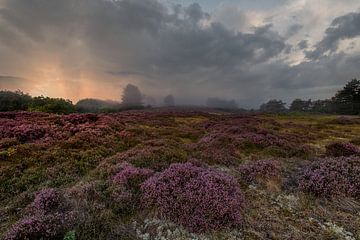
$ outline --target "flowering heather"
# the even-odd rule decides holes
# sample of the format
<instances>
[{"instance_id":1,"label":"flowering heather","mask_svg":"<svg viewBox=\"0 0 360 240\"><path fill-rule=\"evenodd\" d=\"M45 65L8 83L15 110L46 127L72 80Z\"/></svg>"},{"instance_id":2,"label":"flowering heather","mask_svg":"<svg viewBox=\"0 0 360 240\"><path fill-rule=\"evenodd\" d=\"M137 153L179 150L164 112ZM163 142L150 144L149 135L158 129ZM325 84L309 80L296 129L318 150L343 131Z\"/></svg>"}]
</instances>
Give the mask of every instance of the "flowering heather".
<instances>
[{"instance_id":1,"label":"flowering heather","mask_svg":"<svg viewBox=\"0 0 360 240\"><path fill-rule=\"evenodd\" d=\"M147 110L102 114L83 114L61 115L30 112L18 112L0 113L0 239L67 239L142 239L231 239L317 239L338 238L321 226L328 222L334 222L353 234L354 239L359 235L358 207L360 203L360 155L336 158L332 157L309 163L309 159L316 159L324 153L321 149L322 143L338 139L352 139L351 143L360 147L360 128L346 119L332 124L328 122L335 117L315 115L275 115L224 113L205 110L201 113L190 110L156 108ZM314 195L328 197L336 196L331 201L316 199L307 195L292 198L288 193L300 190ZM149 224L146 218L161 218L162 223ZM241 186L250 185L246 192L246 206ZM57 187L55 189L47 188L35 193L33 189L42 189L44 185ZM256 183L266 183L266 188L258 187ZM276 180L281 178L281 188ZM166 225L171 223L170 232ZM257 162L253 159L266 159ZM230 232L239 233L232 236Z\"/></svg>"},{"instance_id":2,"label":"flowering heather","mask_svg":"<svg viewBox=\"0 0 360 240\"><path fill-rule=\"evenodd\" d=\"M348 117L343 116L339 117L335 119L330 120L329 123L332 124L349 125L356 124L360 124L360 118L358 117Z\"/></svg>"},{"instance_id":3,"label":"flowering heather","mask_svg":"<svg viewBox=\"0 0 360 240\"><path fill-rule=\"evenodd\" d=\"M6 234L5 238L6 240L35 239L61 239L75 221L75 213L64 208L65 204L63 197L57 190L49 188L41 190L36 196L34 200L27 208L27 214L11 227Z\"/></svg>"},{"instance_id":4,"label":"flowering heather","mask_svg":"<svg viewBox=\"0 0 360 240\"><path fill-rule=\"evenodd\" d=\"M306 137L288 133L280 133L274 130L279 128L279 124L272 121L262 120L255 117L233 117L226 119L220 123L215 123L211 122L206 125L207 134L202 137L197 143L194 149L201 152L200 158L204 158L209 163L223 164L227 165L238 162L236 159L239 153L245 152L254 149L266 149L270 148L269 152L276 153L275 157L280 154L287 156L302 156L307 154L311 150L303 145L304 144ZM265 129L263 124L271 124L274 129Z\"/></svg>"},{"instance_id":5,"label":"flowering heather","mask_svg":"<svg viewBox=\"0 0 360 240\"><path fill-rule=\"evenodd\" d=\"M58 209L63 203L63 200L61 194L55 189L51 188L47 188L42 190L36 195L34 200L30 206L29 207L29 211L32 213L41 213L45 214L51 212Z\"/></svg>"},{"instance_id":6,"label":"flowering heather","mask_svg":"<svg viewBox=\"0 0 360 240\"><path fill-rule=\"evenodd\" d=\"M278 175L280 171L280 165L278 161L274 160L258 160L260 161L249 162L240 166L238 170L242 179L248 183L253 182L259 179L264 179L264 180L273 178L277 176L279 176Z\"/></svg>"},{"instance_id":7,"label":"flowering heather","mask_svg":"<svg viewBox=\"0 0 360 240\"><path fill-rule=\"evenodd\" d=\"M6 234L4 239L7 240L41 239L48 240L56 239L61 240L74 222L74 217L72 213L61 214L57 213L44 215L40 214L29 216L23 218L13 225Z\"/></svg>"},{"instance_id":8,"label":"flowering heather","mask_svg":"<svg viewBox=\"0 0 360 240\"><path fill-rule=\"evenodd\" d=\"M346 143L336 142L338 143L333 143L326 146L326 155L329 156L335 157L348 156L356 155L360 153L360 148L350 143Z\"/></svg>"},{"instance_id":9,"label":"flowering heather","mask_svg":"<svg viewBox=\"0 0 360 240\"><path fill-rule=\"evenodd\" d=\"M98 115L94 114L71 114L63 117L64 122L69 122L73 124L82 124L90 122L94 122L98 120Z\"/></svg>"},{"instance_id":10,"label":"flowering heather","mask_svg":"<svg viewBox=\"0 0 360 240\"><path fill-rule=\"evenodd\" d=\"M74 114L62 116L44 114L20 112L21 113L16 113L0 114L0 138L16 138L20 143L33 142L50 142L67 140L72 136L78 134L86 135L87 140L92 141L98 140L99 138L111 133L116 136L117 131L123 128L123 124L114 116L97 115L93 114Z\"/></svg>"},{"instance_id":11,"label":"flowering heather","mask_svg":"<svg viewBox=\"0 0 360 240\"><path fill-rule=\"evenodd\" d=\"M232 177L224 173L206 168L196 166L191 163L186 163L182 164L173 164L167 169L160 173L156 174L143 183L141 188L144 193L143 200L147 205L156 207L160 213L176 223L180 224L195 232L213 230L229 227L236 227L241 225L243 218L241 213L244 206L244 196L236 180Z\"/></svg>"},{"instance_id":12,"label":"flowering heather","mask_svg":"<svg viewBox=\"0 0 360 240\"><path fill-rule=\"evenodd\" d=\"M360 159L357 157L348 157L350 158L341 157L339 158L333 158L318 160L305 167L302 171L299 180L299 188L306 192L310 192L316 195L321 196L345 195L347 196L360 197Z\"/></svg>"},{"instance_id":13,"label":"flowering heather","mask_svg":"<svg viewBox=\"0 0 360 240\"><path fill-rule=\"evenodd\" d=\"M37 140L45 136L46 132L46 131L43 127L31 124L25 124L17 126L16 126L12 128L13 133L16 138L21 142L25 142L30 141Z\"/></svg>"},{"instance_id":14,"label":"flowering heather","mask_svg":"<svg viewBox=\"0 0 360 240\"><path fill-rule=\"evenodd\" d=\"M113 179L113 183L121 185L130 188L138 188L140 184L146 180L148 178L154 173L152 170L143 168L137 168L133 166L128 164L124 164L123 168L117 173Z\"/></svg>"}]
</instances>

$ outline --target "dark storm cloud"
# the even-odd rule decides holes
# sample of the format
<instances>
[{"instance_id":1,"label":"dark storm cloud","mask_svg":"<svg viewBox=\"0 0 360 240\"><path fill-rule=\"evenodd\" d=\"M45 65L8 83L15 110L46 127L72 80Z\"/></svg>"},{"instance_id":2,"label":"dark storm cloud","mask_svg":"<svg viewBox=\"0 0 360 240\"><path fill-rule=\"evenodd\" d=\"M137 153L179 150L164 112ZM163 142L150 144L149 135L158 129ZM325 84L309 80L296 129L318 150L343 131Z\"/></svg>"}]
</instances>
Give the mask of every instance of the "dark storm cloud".
<instances>
[{"instance_id":1,"label":"dark storm cloud","mask_svg":"<svg viewBox=\"0 0 360 240\"><path fill-rule=\"evenodd\" d=\"M185 8L185 10L186 16L192 21L195 23L197 23L201 20L205 18L209 18L211 16L203 11L201 7L198 3L194 3Z\"/></svg>"},{"instance_id":2,"label":"dark storm cloud","mask_svg":"<svg viewBox=\"0 0 360 240\"><path fill-rule=\"evenodd\" d=\"M232 30L220 22L214 21L208 13L204 12L198 3L187 6L175 5L167 7L162 3L155 0L123 0L119 1L101 0L4 0L0 12L0 53L4 56L0 60L0 74L10 62L18 71L29 66L26 62L18 59L29 59L39 53L50 53L55 55L65 73L71 74L71 80L65 83L76 86L76 72L79 68L84 71L96 71L109 75L109 79L99 79L98 84L111 83L116 87L119 80L136 78L136 82L144 91L159 96L163 96L163 89L176 94L178 103L203 103L209 97L228 99L247 100L246 105L256 105L269 98L281 98L300 97L309 94L309 89L321 88L325 86L341 85L338 79L345 80L357 74L356 65L359 61L356 56L337 55L326 57L316 64L311 60L292 66L280 59L293 53L294 47L286 43L288 38L298 33L304 27L298 23L289 27L284 38L270 24L254 28L246 33ZM326 49L319 46L336 46L339 39L356 36L358 17L353 13L334 20L325 37L318 45L318 49ZM308 43L304 40L297 45L301 49L305 49ZM342 30L345 25L347 30Z\"/></svg>"},{"instance_id":3,"label":"dark storm cloud","mask_svg":"<svg viewBox=\"0 0 360 240\"><path fill-rule=\"evenodd\" d=\"M309 51L305 53L309 59L317 59L323 55L328 52L332 53L338 50L339 43L341 40L354 38L360 35L360 12L353 12L336 18L332 21L331 26L325 31L325 36L320 42L316 44L314 51Z\"/></svg>"},{"instance_id":4,"label":"dark storm cloud","mask_svg":"<svg viewBox=\"0 0 360 240\"><path fill-rule=\"evenodd\" d=\"M84 41L96 55L119 64L133 64L142 70L148 70L157 67L166 71L176 71L182 68L187 69L191 68L239 64L243 62L261 62L277 55L285 48L284 40L276 33L272 31L270 25L258 28L254 33L245 34L232 32L219 23L213 23L206 27L200 26L199 21L208 18L208 14L202 11L200 5L194 4L183 8L179 13L170 11L157 1L149 0L127 0L119 1L79 0L49 1L35 0L31 1L23 0L8 0L0 15L7 23L34 41L55 43L79 38ZM51 39L53 35L62 36L59 40Z\"/></svg>"},{"instance_id":5,"label":"dark storm cloud","mask_svg":"<svg viewBox=\"0 0 360 240\"><path fill-rule=\"evenodd\" d=\"M304 49L308 48L308 41L307 40L304 40L300 41L297 45L299 49Z\"/></svg>"},{"instance_id":6,"label":"dark storm cloud","mask_svg":"<svg viewBox=\"0 0 360 240\"><path fill-rule=\"evenodd\" d=\"M285 37L288 38L293 36L299 32L303 27L303 25L299 24L294 24L290 26L287 30L285 34Z\"/></svg>"}]
</instances>

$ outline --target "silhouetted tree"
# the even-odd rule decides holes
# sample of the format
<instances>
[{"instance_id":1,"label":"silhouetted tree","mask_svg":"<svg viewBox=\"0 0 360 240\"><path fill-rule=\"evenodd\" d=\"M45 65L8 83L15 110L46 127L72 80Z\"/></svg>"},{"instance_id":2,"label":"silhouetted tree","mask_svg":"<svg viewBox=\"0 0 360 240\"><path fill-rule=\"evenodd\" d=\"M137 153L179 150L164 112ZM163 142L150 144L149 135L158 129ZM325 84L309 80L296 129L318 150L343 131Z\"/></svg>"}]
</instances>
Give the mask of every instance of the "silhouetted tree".
<instances>
[{"instance_id":1,"label":"silhouetted tree","mask_svg":"<svg viewBox=\"0 0 360 240\"><path fill-rule=\"evenodd\" d=\"M238 107L235 101L236 100L230 100L215 98L208 98L206 104L207 106L211 108L226 109L237 109Z\"/></svg>"},{"instance_id":2,"label":"silhouetted tree","mask_svg":"<svg viewBox=\"0 0 360 240\"><path fill-rule=\"evenodd\" d=\"M342 114L347 114L351 115L360 113L360 80L354 79L353 79L345 85L345 86L342 90L338 91L336 95L334 96L332 100L334 104L335 110L337 113Z\"/></svg>"},{"instance_id":3,"label":"silhouetted tree","mask_svg":"<svg viewBox=\"0 0 360 240\"><path fill-rule=\"evenodd\" d=\"M128 84L125 88L123 92L122 101L123 106L128 107L136 106L140 106L143 104L142 101L143 98L141 93L138 87L134 85L130 84Z\"/></svg>"},{"instance_id":4,"label":"silhouetted tree","mask_svg":"<svg viewBox=\"0 0 360 240\"><path fill-rule=\"evenodd\" d=\"M168 107L172 106L175 106L175 100L173 96L174 95L169 94L171 95L167 95L164 99L164 106L170 106Z\"/></svg>"},{"instance_id":5,"label":"silhouetted tree","mask_svg":"<svg viewBox=\"0 0 360 240\"><path fill-rule=\"evenodd\" d=\"M22 92L18 90L14 92L10 91L0 91L0 111L10 111L27 110L31 101L32 101L32 97L29 95Z\"/></svg>"},{"instance_id":6,"label":"silhouetted tree","mask_svg":"<svg viewBox=\"0 0 360 240\"><path fill-rule=\"evenodd\" d=\"M286 102L285 104L282 100L278 100L274 99L269 101L268 102L263 104L260 106L260 110L261 112L274 113L282 113L287 111L286 106L285 108Z\"/></svg>"},{"instance_id":7,"label":"silhouetted tree","mask_svg":"<svg viewBox=\"0 0 360 240\"><path fill-rule=\"evenodd\" d=\"M295 99L291 104L289 110L293 112L307 112L311 111L312 105L312 101L310 99L306 101L304 100L299 99Z\"/></svg>"},{"instance_id":8,"label":"silhouetted tree","mask_svg":"<svg viewBox=\"0 0 360 240\"><path fill-rule=\"evenodd\" d=\"M328 100L321 100L313 101L311 105L311 112L318 113L324 113L329 114L334 113L334 105L332 100L326 99Z\"/></svg>"}]
</instances>

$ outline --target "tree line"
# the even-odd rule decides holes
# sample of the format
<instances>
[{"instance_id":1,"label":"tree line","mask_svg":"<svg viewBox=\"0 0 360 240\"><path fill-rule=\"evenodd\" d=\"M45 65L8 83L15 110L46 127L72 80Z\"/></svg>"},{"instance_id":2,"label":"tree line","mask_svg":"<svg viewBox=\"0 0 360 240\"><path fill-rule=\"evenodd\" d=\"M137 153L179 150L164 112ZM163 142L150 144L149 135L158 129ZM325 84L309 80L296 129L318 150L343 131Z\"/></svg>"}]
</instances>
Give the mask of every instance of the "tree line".
<instances>
[{"instance_id":1,"label":"tree line","mask_svg":"<svg viewBox=\"0 0 360 240\"><path fill-rule=\"evenodd\" d=\"M115 112L132 109L142 109L148 107L144 101L144 97L138 87L129 83L124 89L121 101L103 100L91 98L83 99L79 100L75 105L70 100L61 98L53 98L42 96L33 97L19 90L15 91L8 91L6 90L0 91L0 112L9 111L33 111L62 114L69 114L78 112L81 113L90 113ZM162 105L170 107L175 105L175 100L172 94L165 96Z\"/></svg>"},{"instance_id":2,"label":"tree line","mask_svg":"<svg viewBox=\"0 0 360 240\"><path fill-rule=\"evenodd\" d=\"M69 100L61 98L53 98L41 96L34 97L20 91L0 91L0 111L36 111L63 114L68 114L78 112L82 113L89 112L97 113L104 112L114 112L132 109L140 109L151 106L144 102L145 97L136 85L128 84L124 89L121 101L102 100L89 98L80 100L75 105ZM251 110L268 113L283 113L292 112L315 113L353 115L360 114L360 80L354 79L350 81L330 99L314 101L310 99L309 100L295 99L287 109L286 103L281 100L274 99L262 104L258 110ZM228 100L216 98L208 98L205 105L211 108L223 109L239 110L237 104L234 100ZM169 94L163 98L162 106L172 107L175 106L175 99L173 95Z\"/></svg>"},{"instance_id":3,"label":"tree line","mask_svg":"<svg viewBox=\"0 0 360 240\"><path fill-rule=\"evenodd\" d=\"M350 81L330 99L313 101L310 99L308 100L296 99L290 104L289 108L286 107L286 103L281 100L274 99L267 102L261 105L259 110L262 112L274 113L297 112L320 113L331 114L352 115L356 115L360 114L360 80L354 79Z\"/></svg>"}]
</instances>

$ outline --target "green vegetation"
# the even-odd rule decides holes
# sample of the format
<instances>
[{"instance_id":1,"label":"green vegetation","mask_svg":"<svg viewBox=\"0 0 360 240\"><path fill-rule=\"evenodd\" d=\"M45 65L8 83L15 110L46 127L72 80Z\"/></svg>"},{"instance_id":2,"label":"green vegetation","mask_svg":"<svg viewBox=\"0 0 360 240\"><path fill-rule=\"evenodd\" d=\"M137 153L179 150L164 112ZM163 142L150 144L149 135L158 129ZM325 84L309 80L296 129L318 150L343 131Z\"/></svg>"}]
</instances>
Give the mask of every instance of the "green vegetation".
<instances>
[{"instance_id":1,"label":"green vegetation","mask_svg":"<svg viewBox=\"0 0 360 240\"><path fill-rule=\"evenodd\" d=\"M22 239L18 236L39 236L45 239L135 239L153 239L159 235L167 239L190 239L204 237L208 239L265 239L270 236L275 239L341 239L344 235L357 240L360 236L360 218L358 214L360 207L358 176L360 165L359 148L360 118L307 114L271 115L244 115L186 111L151 111L147 110L105 114L80 114L62 115L19 112L0 113L0 216L0 238L11 239ZM232 195L222 187L224 183L231 193L235 189L239 195ZM217 231L208 231L208 226L215 226ZM144 201L144 194L155 203ZM227 206L241 206L235 211ZM216 217L222 214L226 222Z\"/></svg>"}]
</instances>

